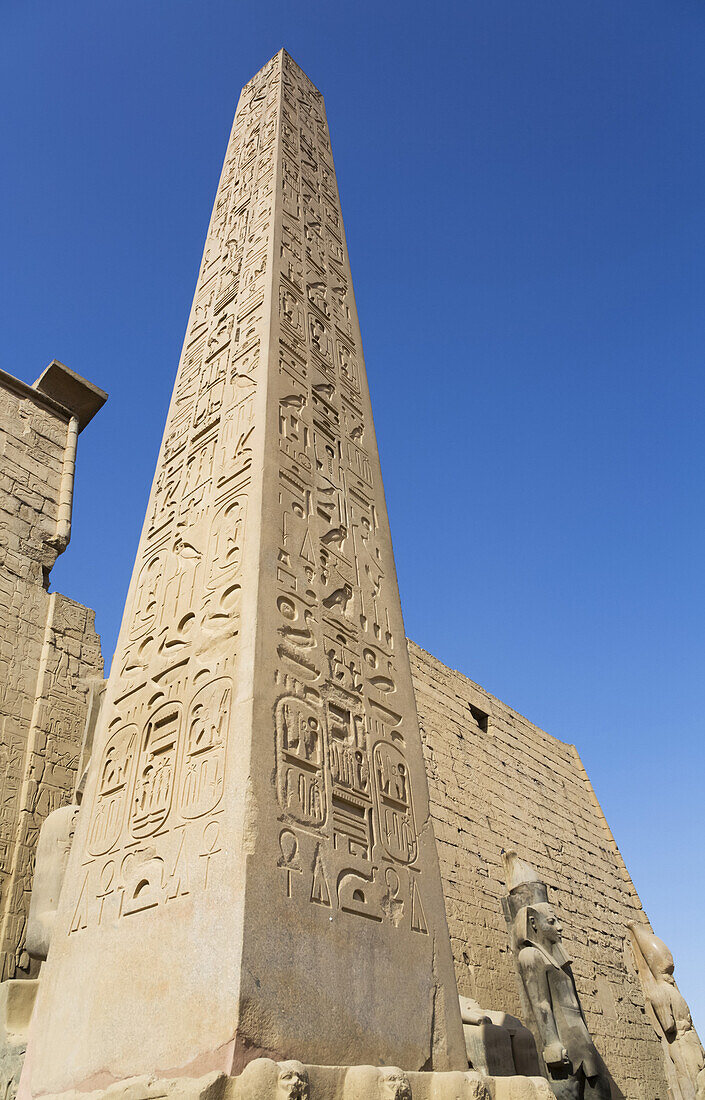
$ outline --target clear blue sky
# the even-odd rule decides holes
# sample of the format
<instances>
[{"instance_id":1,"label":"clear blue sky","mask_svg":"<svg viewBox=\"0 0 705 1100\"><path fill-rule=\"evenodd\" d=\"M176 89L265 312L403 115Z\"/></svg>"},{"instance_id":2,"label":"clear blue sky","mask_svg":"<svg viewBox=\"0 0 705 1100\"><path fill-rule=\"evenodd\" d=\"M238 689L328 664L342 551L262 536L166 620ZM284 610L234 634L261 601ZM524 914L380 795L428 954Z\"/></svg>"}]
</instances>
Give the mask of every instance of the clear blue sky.
<instances>
[{"instance_id":1,"label":"clear blue sky","mask_svg":"<svg viewBox=\"0 0 705 1100\"><path fill-rule=\"evenodd\" d=\"M577 744L655 928L674 950L678 980L705 1034L705 963L703 953L704 596L705 248L705 4L700 0L465 0L461 3L177 0L3 0L0 220L4 368L30 382L54 356L109 391L110 402L80 439L74 539L52 574L53 586L96 609L107 661L112 654L220 167L239 89L283 44L326 95L391 519L407 633L556 736Z\"/></svg>"}]
</instances>

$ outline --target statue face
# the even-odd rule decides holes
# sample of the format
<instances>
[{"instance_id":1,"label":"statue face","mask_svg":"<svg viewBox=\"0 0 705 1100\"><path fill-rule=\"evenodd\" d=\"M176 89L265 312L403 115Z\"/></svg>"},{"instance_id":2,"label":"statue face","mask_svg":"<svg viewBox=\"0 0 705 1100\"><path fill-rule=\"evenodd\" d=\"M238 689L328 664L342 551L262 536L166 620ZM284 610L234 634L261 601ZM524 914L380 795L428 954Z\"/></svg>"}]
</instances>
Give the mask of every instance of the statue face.
<instances>
[{"instance_id":1,"label":"statue face","mask_svg":"<svg viewBox=\"0 0 705 1100\"><path fill-rule=\"evenodd\" d=\"M542 903L535 906L531 920L539 937L546 943L552 945L561 942L562 933L563 929L555 912L549 904Z\"/></svg>"},{"instance_id":2,"label":"statue face","mask_svg":"<svg viewBox=\"0 0 705 1100\"><path fill-rule=\"evenodd\" d=\"M389 1068L381 1070L381 1076L379 1084L379 1095L382 1100L411 1100L411 1091L410 1084L407 1077L402 1071L395 1068Z\"/></svg>"},{"instance_id":3,"label":"statue face","mask_svg":"<svg viewBox=\"0 0 705 1100\"><path fill-rule=\"evenodd\" d=\"M308 1078L304 1068L298 1061L282 1062L279 1067L278 1090L277 1095L279 1100L307 1100L308 1094Z\"/></svg>"}]
</instances>

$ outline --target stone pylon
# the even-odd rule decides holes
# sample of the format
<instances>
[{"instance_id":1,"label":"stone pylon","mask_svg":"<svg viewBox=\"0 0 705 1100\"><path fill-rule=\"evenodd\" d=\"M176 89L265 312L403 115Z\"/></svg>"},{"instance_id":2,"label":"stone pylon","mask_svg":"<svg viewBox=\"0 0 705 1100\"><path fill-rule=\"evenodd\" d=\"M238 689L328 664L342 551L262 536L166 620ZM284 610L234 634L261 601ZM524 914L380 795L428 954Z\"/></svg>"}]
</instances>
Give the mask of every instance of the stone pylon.
<instances>
[{"instance_id":1,"label":"stone pylon","mask_svg":"<svg viewBox=\"0 0 705 1100\"><path fill-rule=\"evenodd\" d=\"M322 96L283 50L242 91L224 163L107 694L48 963L42 979L25 1082L34 1094L96 1088L136 1074L199 1075L218 1068L233 1073L259 1053L316 1064L397 1064L408 1070L467 1066L406 644L338 194Z\"/></svg>"}]
</instances>

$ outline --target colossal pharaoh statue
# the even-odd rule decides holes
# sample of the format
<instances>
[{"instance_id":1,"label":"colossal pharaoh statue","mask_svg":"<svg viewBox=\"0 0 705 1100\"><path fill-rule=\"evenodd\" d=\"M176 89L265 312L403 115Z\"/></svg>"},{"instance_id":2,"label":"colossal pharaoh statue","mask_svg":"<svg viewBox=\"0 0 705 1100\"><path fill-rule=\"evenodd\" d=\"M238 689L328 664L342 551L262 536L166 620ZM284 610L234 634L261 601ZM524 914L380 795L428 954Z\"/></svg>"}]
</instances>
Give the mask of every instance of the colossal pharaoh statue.
<instances>
[{"instance_id":1,"label":"colossal pharaoh statue","mask_svg":"<svg viewBox=\"0 0 705 1100\"><path fill-rule=\"evenodd\" d=\"M629 943L654 1028L661 1039L665 1057L667 1077L673 1100L703 1100L705 1096L705 1055L697 1033L694 1028L688 1006L673 978L674 962L669 948L644 925L629 922Z\"/></svg>"},{"instance_id":2,"label":"colossal pharaoh statue","mask_svg":"<svg viewBox=\"0 0 705 1100\"><path fill-rule=\"evenodd\" d=\"M504 857L507 890L506 911L511 924L512 945L527 1002L533 1016L548 1080L558 1100L581 1100L584 1096L598 1100L609 1100L611 1091L604 1065L595 1047L584 1020L571 968L571 960L562 943L562 928L554 910L548 902L547 888L532 867L518 858L516 852L510 850Z\"/></svg>"}]
</instances>

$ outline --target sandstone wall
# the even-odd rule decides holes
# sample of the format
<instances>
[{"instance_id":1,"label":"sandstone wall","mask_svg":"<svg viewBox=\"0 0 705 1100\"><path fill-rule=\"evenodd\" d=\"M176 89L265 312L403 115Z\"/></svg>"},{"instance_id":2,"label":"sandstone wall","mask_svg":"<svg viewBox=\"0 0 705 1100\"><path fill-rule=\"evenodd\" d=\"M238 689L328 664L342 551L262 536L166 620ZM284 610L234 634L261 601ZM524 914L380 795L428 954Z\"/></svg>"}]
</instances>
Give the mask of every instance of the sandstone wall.
<instances>
[{"instance_id":1,"label":"sandstone wall","mask_svg":"<svg viewBox=\"0 0 705 1100\"><path fill-rule=\"evenodd\" d=\"M29 973L29 961L24 950L24 933L30 894L34 850L40 826L49 811L71 799L85 722L90 679L102 678L102 659L92 611L59 594L48 592L49 573L59 552L56 541L60 494L71 410L0 371L0 980Z\"/></svg>"},{"instance_id":2,"label":"sandstone wall","mask_svg":"<svg viewBox=\"0 0 705 1100\"><path fill-rule=\"evenodd\" d=\"M409 648L430 786L431 808L437 840L459 992L474 998L485 1008L508 1011L532 1023L523 1010L501 902L504 890L501 850L514 848L539 871L561 916L587 1024L614 1080L615 1090L631 1100L665 1100L667 1092L660 1045L646 1017L641 989L625 966L624 945L627 921L641 913L641 904L574 746L551 737L494 697L411 642Z\"/></svg>"}]
</instances>

